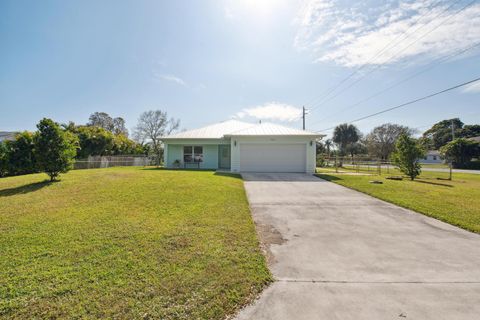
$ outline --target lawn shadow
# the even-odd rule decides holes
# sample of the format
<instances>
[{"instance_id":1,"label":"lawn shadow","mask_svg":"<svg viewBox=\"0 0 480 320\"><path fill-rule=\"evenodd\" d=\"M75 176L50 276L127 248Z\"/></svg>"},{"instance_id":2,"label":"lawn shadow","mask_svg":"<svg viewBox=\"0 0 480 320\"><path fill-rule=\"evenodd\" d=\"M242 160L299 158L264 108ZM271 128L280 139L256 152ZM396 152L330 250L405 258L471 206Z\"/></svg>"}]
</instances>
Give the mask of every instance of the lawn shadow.
<instances>
[{"instance_id":1,"label":"lawn shadow","mask_svg":"<svg viewBox=\"0 0 480 320\"><path fill-rule=\"evenodd\" d=\"M19 194L26 194L32 192L34 192L52 184L53 182L46 180L45 181L37 182L29 184L11 188L4 189L0 190L0 197L4 197L13 196Z\"/></svg>"},{"instance_id":2,"label":"lawn shadow","mask_svg":"<svg viewBox=\"0 0 480 320\"><path fill-rule=\"evenodd\" d=\"M415 182L421 183L434 185L438 186L449 187L453 187L452 185L446 184L435 182L420 180L412 180Z\"/></svg>"},{"instance_id":3,"label":"lawn shadow","mask_svg":"<svg viewBox=\"0 0 480 320\"><path fill-rule=\"evenodd\" d=\"M170 171L199 171L203 172L208 171L216 171L213 169L195 168L174 168L156 167L145 167L140 170L151 170Z\"/></svg>"},{"instance_id":4,"label":"lawn shadow","mask_svg":"<svg viewBox=\"0 0 480 320\"><path fill-rule=\"evenodd\" d=\"M240 174L236 173L224 172L217 171L213 174L217 176L230 177L238 179L242 179L242 176Z\"/></svg>"},{"instance_id":5,"label":"lawn shadow","mask_svg":"<svg viewBox=\"0 0 480 320\"><path fill-rule=\"evenodd\" d=\"M329 181L335 181L342 180L342 178L323 173L317 173L313 175L321 179Z\"/></svg>"}]
</instances>

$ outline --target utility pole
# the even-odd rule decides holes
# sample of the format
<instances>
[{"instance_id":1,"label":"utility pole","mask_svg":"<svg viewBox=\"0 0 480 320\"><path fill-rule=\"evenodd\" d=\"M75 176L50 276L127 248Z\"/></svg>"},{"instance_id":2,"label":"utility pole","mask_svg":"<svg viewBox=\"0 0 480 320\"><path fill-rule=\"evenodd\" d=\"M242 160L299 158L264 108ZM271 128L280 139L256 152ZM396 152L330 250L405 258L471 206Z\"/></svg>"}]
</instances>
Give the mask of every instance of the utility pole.
<instances>
[{"instance_id":1,"label":"utility pole","mask_svg":"<svg viewBox=\"0 0 480 320\"><path fill-rule=\"evenodd\" d=\"M451 122L452 136L452 141L455 140L455 131L454 122L452 118Z\"/></svg>"},{"instance_id":2,"label":"utility pole","mask_svg":"<svg viewBox=\"0 0 480 320\"><path fill-rule=\"evenodd\" d=\"M452 141L455 140L455 133L454 122L452 118L451 123L452 137ZM454 160L450 159L449 170L449 180L452 180L452 169L453 165L452 161Z\"/></svg>"},{"instance_id":3,"label":"utility pole","mask_svg":"<svg viewBox=\"0 0 480 320\"><path fill-rule=\"evenodd\" d=\"M306 111L305 113L305 108L303 105L302 110L303 126L303 130L305 130L305 119Z\"/></svg>"}]
</instances>

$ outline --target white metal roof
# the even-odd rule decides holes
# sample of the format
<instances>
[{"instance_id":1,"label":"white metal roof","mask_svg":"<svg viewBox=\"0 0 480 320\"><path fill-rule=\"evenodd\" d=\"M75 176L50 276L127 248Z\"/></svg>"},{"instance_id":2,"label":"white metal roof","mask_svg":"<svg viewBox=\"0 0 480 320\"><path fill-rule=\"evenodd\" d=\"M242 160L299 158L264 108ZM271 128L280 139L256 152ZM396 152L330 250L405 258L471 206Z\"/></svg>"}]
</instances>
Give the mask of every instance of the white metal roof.
<instances>
[{"instance_id":1,"label":"white metal roof","mask_svg":"<svg viewBox=\"0 0 480 320\"><path fill-rule=\"evenodd\" d=\"M285 136L317 136L319 137L324 135L316 133L288 127L276 124L270 123L259 123L261 124L256 124L248 128L236 131L225 136L274 136L278 135Z\"/></svg>"},{"instance_id":2,"label":"white metal roof","mask_svg":"<svg viewBox=\"0 0 480 320\"><path fill-rule=\"evenodd\" d=\"M255 124L240 121L236 120L228 120L222 122L200 128L177 133L164 137L164 139L221 139L226 135L232 132L238 131L252 126Z\"/></svg>"},{"instance_id":3,"label":"white metal roof","mask_svg":"<svg viewBox=\"0 0 480 320\"><path fill-rule=\"evenodd\" d=\"M286 136L306 136L321 137L322 135L317 133L295 129L271 123L251 123L235 120L230 120L218 123L197 129L190 130L170 135L162 138L166 139L219 139L232 136L273 136L277 135Z\"/></svg>"}]
</instances>

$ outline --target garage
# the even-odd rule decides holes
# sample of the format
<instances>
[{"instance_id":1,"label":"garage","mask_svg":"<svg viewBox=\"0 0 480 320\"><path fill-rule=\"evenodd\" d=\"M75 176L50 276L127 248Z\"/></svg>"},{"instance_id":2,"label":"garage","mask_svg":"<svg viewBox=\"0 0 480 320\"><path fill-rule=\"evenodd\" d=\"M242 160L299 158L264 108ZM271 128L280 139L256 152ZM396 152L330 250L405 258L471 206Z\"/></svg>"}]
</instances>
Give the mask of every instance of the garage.
<instances>
[{"instance_id":1,"label":"garage","mask_svg":"<svg viewBox=\"0 0 480 320\"><path fill-rule=\"evenodd\" d=\"M306 172L306 143L276 144L251 143L242 143L240 146L240 172Z\"/></svg>"}]
</instances>

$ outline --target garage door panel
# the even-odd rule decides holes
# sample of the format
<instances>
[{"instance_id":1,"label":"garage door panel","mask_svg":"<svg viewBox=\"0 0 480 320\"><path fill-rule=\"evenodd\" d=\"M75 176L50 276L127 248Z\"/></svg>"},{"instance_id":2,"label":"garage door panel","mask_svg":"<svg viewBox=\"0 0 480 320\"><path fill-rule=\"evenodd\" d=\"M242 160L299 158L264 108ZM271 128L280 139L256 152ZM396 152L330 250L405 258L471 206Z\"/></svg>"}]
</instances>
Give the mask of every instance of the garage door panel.
<instances>
[{"instance_id":1,"label":"garage door panel","mask_svg":"<svg viewBox=\"0 0 480 320\"><path fill-rule=\"evenodd\" d=\"M306 172L306 144L240 144L240 170L243 172Z\"/></svg>"}]
</instances>

